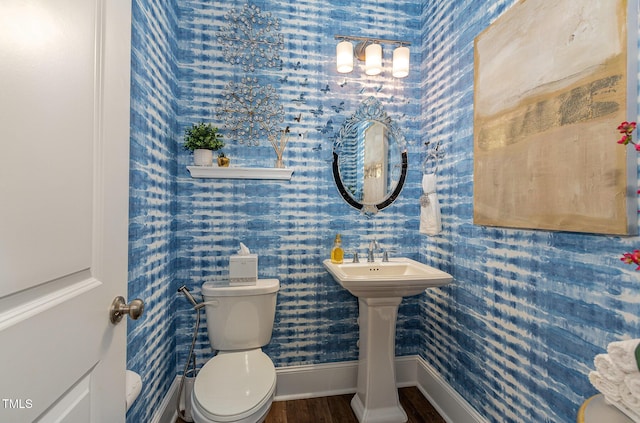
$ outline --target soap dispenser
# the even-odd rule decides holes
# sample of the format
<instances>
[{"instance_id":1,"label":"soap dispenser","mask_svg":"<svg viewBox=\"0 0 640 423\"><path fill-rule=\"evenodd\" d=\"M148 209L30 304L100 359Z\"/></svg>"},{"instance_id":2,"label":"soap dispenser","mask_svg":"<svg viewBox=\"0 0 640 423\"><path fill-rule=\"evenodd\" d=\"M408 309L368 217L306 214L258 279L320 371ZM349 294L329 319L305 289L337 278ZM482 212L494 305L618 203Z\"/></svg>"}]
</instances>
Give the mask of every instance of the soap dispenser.
<instances>
[{"instance_id":1,"label":"soap dispenser","mask_svg":"<svg viewBox=\"0 0 640 423\"><path fill-rule=\"evenodd\" d=\"M334 263L339 264L343 263L344 253L344 251L341 245L341 238L340 234L337 234L334 241L334 245L331 251L331 262Z\"/></svg>"}]
</instances>

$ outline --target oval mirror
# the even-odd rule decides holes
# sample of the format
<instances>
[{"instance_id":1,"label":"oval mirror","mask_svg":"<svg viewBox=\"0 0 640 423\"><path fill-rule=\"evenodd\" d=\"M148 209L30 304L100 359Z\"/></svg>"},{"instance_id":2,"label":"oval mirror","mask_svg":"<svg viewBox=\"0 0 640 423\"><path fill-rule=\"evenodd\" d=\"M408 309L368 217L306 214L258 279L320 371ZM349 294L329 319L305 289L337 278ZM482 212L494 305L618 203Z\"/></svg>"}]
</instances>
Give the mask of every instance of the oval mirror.
<instances>
[{"instance_id":1,"label":"oval mirror","mask_svg":"<svg viewBox=\"0 0 640 423\"><path fill-rule=\"evenodd\" d=\"M360 105L355 113L343 123L334 143L333 152L333 175L338 190L346 202L366 214L374 214L388 206L398 197L406 179L407 165L407 155L404 137L393 121L389 118L380 102L375 97L369 97Z\"/></svg>"}]
</instances>

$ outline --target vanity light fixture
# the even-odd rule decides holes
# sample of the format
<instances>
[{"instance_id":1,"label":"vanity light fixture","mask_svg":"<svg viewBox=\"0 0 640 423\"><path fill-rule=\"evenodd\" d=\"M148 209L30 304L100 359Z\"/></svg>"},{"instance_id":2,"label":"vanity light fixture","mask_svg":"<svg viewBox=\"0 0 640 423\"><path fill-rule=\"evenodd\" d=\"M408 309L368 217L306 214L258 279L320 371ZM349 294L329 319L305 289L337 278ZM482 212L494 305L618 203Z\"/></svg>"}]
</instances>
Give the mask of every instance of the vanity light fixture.
<instances>
[{"instance_id":1,"label":"vanity light fixture","mask_svg":"<svg viewBox=\"0 0 640 423\"><path fill-rule=\"evenodd\" d=\"M353 71L354 64L353 58L355 57L360 61L365 61L365 73L368 75L379 75L382 71L382 44L387 44L398 45L393 52L393 62L392 75L397 78L402 78L408 76L410 59L409 42L400 40L390 40L353 36L335 35L335 39L340 40L336 48L337 71L340 73L348 73ZM352 41L358 41L354 48Z\"/></svg>"},{"instance_id":2,"label":"vanity light fixture","mask_svg":"<svg viewBox=\"0 0 640 423\"><path fill-rule=\"evenodd\" d=\"M401 45L401 46L394 49L393 54L393 60L392 75L397 78L402 78L408 76L409 72L410 52L408 48Z\"/></svg>"},{"instance_id":3,"label":"vanity light fixture","mask_svg":"<svg viewBox=\"0 0 640 423\"><path fill-rule=\"evenodd\" d=\"M380 74L382 71L382 45L375 43L368 45L365 49L365 73L371 76Z\"/></svg>"},{"instance_id":4,"label":"vanity light fixture","mask_svg":"<svg viewBox=\"0 0 640 423\"><path fill-rule=\"evenodd\" d=\"M354 55L353 44L350 42L345 40L337 44L336 50L337 64L337 71L340 73L350 73L353 69L353 61Z\"/></svg>"}]
</instances>

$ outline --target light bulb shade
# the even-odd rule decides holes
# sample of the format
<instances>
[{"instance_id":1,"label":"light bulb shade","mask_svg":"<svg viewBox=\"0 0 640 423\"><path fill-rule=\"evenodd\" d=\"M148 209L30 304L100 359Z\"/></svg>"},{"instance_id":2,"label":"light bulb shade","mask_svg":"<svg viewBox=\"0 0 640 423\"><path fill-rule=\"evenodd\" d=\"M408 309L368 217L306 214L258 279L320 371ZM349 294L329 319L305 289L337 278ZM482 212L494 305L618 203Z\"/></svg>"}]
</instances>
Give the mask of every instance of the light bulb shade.
<instances>
[{"instance_id":1,"label":"light bulb shade","mask_svg":"<svg viewBox=\"0 0 640 423\"><path fill-rule=\"evenodd\" d=\"M366 57L365 60L365 73L368 75L377 75L381 73L382 69L382 48L380 44L371 44L366 47L365 52Z\"/></svg>"},{"instance_id":2,"label":"light bulb shade","mask_svg":"<svg viewBox=\"0 0 640 423\"><path fill-rule=\"evenodd\" d=\"M409 47L400 47L395 49L393 53L393 66L392 73L393 77L399 78L403 78L409 75L410 54Z\"/></svg>"},{"instance_id":3,"label":"light bulb shade","mask_svg":"<svg viewBox=\"0 0 640 423\"><path fill-rule=\"evenodd\" d=\"M338 43L336 48L337 68L338 73L350 73L353 69L353 44L348 41L343 41Z\"/></svg>"}]
</instances>

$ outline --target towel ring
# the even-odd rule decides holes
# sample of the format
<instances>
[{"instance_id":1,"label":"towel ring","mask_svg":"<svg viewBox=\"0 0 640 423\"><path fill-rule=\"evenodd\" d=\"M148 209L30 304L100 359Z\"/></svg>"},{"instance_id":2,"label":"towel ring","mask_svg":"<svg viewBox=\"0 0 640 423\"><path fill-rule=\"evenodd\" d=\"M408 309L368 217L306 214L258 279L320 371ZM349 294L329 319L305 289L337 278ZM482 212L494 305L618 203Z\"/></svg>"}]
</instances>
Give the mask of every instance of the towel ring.
<instances>
[{"instance_id":1,"label":"towel ring","mask_svg":"<svg viewBox=\"0 0 640 423\"><path fill-rule=\"evenodd\" d=\"M422 167L423 174L433 173L437 173L439 159L444 158L444 152L440 150L440 141L438 141L435 147L427 151L426 156L423 162ZM425 147L429 147L430 141L425 142Z\"/></svg>"}]
</instances>

